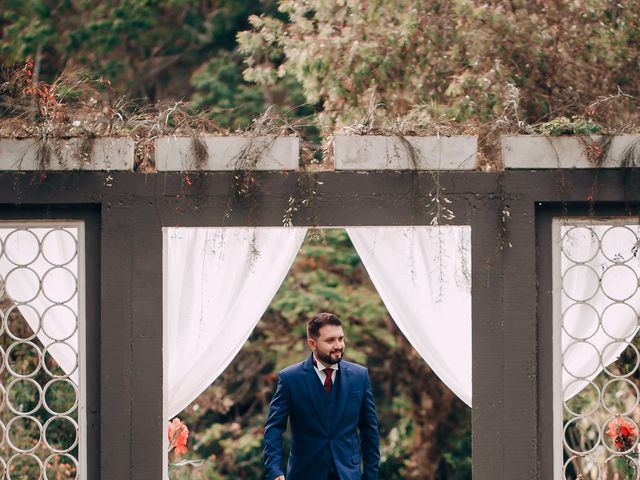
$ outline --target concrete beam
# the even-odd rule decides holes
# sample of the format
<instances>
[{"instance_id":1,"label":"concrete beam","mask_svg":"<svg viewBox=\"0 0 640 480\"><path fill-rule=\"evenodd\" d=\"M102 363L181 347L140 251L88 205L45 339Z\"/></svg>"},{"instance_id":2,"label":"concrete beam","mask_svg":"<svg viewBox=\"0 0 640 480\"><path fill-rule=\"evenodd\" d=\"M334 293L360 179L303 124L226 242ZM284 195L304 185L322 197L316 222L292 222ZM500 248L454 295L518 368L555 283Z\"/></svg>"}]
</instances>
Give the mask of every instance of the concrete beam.
<instances>
[{"instance_id":1,"label":"concrete beam","mask_svg":"<svg viewBox=\"0 0 640 480\"><path fill-rule=\"evenodd\" d=\"M133 171L135 143L132 138L122 137L98 137L92 138L49 139L45 140L33 139L0 139L0 170L9 171L29 171L46 170L51 171L74 170L123 171Z\"/></svg>"},{"instance_id":2,"label":"concrete beam","mask_svg":"<svg viewBox=\"0 0 640 480\"><path fill-rule=\"evenodd\" d=\"M415 136L343 136L339 135L334 138L334 154L336 170L471 170L476 168L477 138L472 136L456 136L452 137L436 136L419 137Z\"/></svg>"},{"instance_id":3,"label":"concrete beam","mask_svg":"<svg viewBox=\"0 0 640 480\"><path fill-rule=\"evenodd\" d=\"M623 160L628 154L640 158L640 135L626 135L614 136L609 139L601 136L582 137L575 135L555 136L529 135L503 136L501 142L502 158L506 169L547 169L570 168L596 168L596 161L601 162L600 168L614 168L623 166ZM599 155L596 148L600 149Z\"/></svg>"},{"instance_id":4,"label":"concrete beam","mask_svg":"<svg viewBox=\"0 0 640 480\"><path fill-rule=\"evenodd\" d=\"M204 136L202 137L164 137L156 139L156 167L158 171L193 171L197 170L208 171L254 170L299 170L299 137L287 137L265 136L250 137L246 136Z\"/></svg>"}]
</instances>

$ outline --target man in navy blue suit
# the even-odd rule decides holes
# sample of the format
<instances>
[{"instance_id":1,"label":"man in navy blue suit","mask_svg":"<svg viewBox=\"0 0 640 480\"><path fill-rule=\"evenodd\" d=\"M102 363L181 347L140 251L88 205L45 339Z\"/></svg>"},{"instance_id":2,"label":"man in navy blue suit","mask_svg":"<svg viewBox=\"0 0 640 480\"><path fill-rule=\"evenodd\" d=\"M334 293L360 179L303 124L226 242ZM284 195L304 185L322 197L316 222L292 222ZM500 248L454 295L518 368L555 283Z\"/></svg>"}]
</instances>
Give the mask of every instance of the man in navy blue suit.
<instances>
[{"instance_id":1,"label":"man in navy blue suit","mask_svg":"<svg viewBox=\"0 0 640 480\"><path fill-rule=\"evenodd\" d=\"M267 480L284 480L282 436L290 420L292 440L285 480L376 480L379 461L379 434L374 399L367 369L357 364L342 360L345 346L344 335L340 318L330 313L319 313L310 320L307 327L307 343L312 353L302 362L286 368L280 372L278 385L271 403L264 433L264 457Z\"/></svg>"}]
</instances>

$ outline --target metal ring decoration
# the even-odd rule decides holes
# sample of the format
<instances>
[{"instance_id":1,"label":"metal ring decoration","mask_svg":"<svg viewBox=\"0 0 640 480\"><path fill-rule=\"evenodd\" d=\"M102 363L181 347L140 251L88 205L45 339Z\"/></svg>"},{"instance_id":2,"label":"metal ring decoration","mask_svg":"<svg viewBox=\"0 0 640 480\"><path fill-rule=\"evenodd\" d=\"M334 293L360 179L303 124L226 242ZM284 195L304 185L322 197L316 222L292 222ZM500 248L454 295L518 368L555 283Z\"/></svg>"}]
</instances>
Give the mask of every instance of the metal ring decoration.
<instances>
[{"instance_id":1,"label":"metal ring decoration","mask_svg":"<svg viewBox=\"0 0 640 480\"><path fill-rule=\"evenodd\" d=\"M30 415L19 415L21 416L16 416L10 419L6 426L6 441L9 447L17 452L22 453L31 453L41 445L43 436L43 429L42 425L39 420L34 417ZM18 420L29 420L37 425L39 433L39 438L35 445L28 449L22 449L16 446L11 440L11 428Z\"/></svg>"},{"instance_id":2,"label":"metal ring decoration","mask_svg":"<svg viewBox=\"0 0 640 480\"><path fill-rule=\"evenodd\" d=\"M633 368L628 373L624 374L617 374L609 370L609 365L604 366L604 370L607 374L615 379L620 379L629 377L635 373L638 369L640 365L640 354L636 346L632 343L627 342L623 340L617 340L607 344L603 349L602 356L606 353L607 349L612 346L619 343L623 343L627 344L627 348L631 347L631 349L635 354L635 364ZM603 360L603 365L605 365Z\"/></svg>"},{"instance_id":3,"label":"metal ring decoration","mask_svg":"<svg viewBox=\"0 0 640 480\"><path fill-rule=\"evenodd\" d=\"M640 403L640 393L637 386L632 382L628 379L624 378L615 378L607 381L603 387L601 391L601 403L603 407L606 411L612 415L624 417L630 415L633 411ZM627 384L634 391L635 395L635 400L632 407L622 412L617 412L613 411L610 407L605 401L605 395L609 386L614 384L617 382L622 382Z\"/></svg>"},{"instance_id":4,"label":"metal ring decoration","mask_svg":"<svg viewBox=\"0 0 640 480\"><path fill-rule=\"evenodd\" d=\"M80 369L78 349L69 343L78 337L80 320L75 309L79 299L78 272L80 265L76 229L69 227L15 227L0 229L0 255L8 270L5 277L0 279L0 295L7 293L15 298L6 310L0 310L0 336L6 333L6 352L0 345L0 373L4 369L12 376L0 381L0 410L5 407L9 417L6 425L0 421L0 445L11 458L0 458L0 478L16 479L26 475L22 463L34 479L54 480L47 475L47 469L55 466L59 459L65 467L67 477L77 480L81 476L77 450L82 438L78 421L80 389L69 377ZM62 360L51 355L58 347L70 349L61 353L64 360L76 360L69 373L52 366ZM60 249L62 243L71 248Z\"/></svg>"},{"instance_id":5,"label":"metal ring decoration","mask_svg":"<svg viewBox=\"0 0 640 480\"><path fill-rule=\"evenodd\" d=\"M6 353L4 349L0 346L0 373L5 370L6 360ZM0 411L1 409L4 404L0 402ZM1 382L0 384L0 389L3 389Z\"/></svg>"},{"instance_id":6,"label":"metal ring decoration","mask_svg":"<svg viewBox=\"0 0 640 480\"><path fill-rule=\"evenodd\" d=\"M598 281L594 284L596 285L594 291L589 295L584 298L575 298L566 291L565 284L565 279L568 274L573 270L581 269L585 269L590 272L594 275L596 280L600 280L598 274L591 266L584 264L576 264L568 268L562 275L562 290L565 295L571 300L575 302L585 303L592 299L598 292L600 288L600 282Z\"/></svg>"},{"instance_id":7,"label":"metal ring decoration","mask_svg":"<svg viewBox=\"0 0 640 480\"><path fill-rule=\"evenodd\" d=\"M579 418L591 416L593 414L598 410L599 406L599 400L601 397L601 391L597 384L592 381L588 381L588 387L589 386L593 386L596 392L596 397L598 400L594 402L595 406L590 410L585 413L578 413L573 411L567 404L567 400L563 400L563 404L566 411L573 416ZM565 388L563 393L567 391L571 386L573 384L577 382L587 382L586 380L575 379L570 382ZM581 390L584 391L587 387L585 387Z\"/></svg>"},{"instance_id":8,"label":"metal ring decoration","mask_svg":"<svg viewBox=\"0 0 640 480\"><path fill-rule=\"evenodd\" d=\"M6 427L2 421L0 421L0 446L4 445L6 437ZM0 478L2 478L1 475ZM0 458L1 460L1 456Z\"/></svg>"},{"instance_id":9,"label":"metal ring decoration","mask_svg":"<svg viewBox=\"0 0 640 480\"><path fill-rule=\"evenodd\" d=\"M607 236L610 232L617 230L624 230L630 232L633 237L632 245L636 246L638 243L638 235L630 228L626 225L619 225L615 226L612 226L603 233L600 243L600 248L604 257L610 261L618 264L625 263L634 258L632 250L630 250L631 254L628 258L624 256L620 257L615 256L610 256L609 253L605 247Z\"/></svg>"},{"instance_id":10,"label":"metal ring decoration","mask_svg":"<svg viewBox=\"0 0 640 480\"><path fill-rule=\"evenodd\" d=\"M73 299L77 292L77 280L76 276L68 268L64 267L59 267L55 266L50 268L44 273L41 281L41 285L40 289L44 297L52 303L55 304L64 304L68 302ZM47 288L45 288L45 283L48 275L55 271L60 271L67 272L73 279L73 284L74 288L69 297L62 300L58 300L51 298L47 292Z\"/></svg>"},{"instance_id":11,"label":"metal ring decoration","mask_svg":"<svg viewBox=\"0 0 640 480\"><path fill-rule=\"evenodd\" d=\"M16 415L28 416L33 414L42 406L43 398L43 394L42 387L36 382L31 378L16 378L10 382L7 386L5 395L6 399L6 404L9 410ZM35 407L28 411L21 411L16 408L12 403L10 399L11 392L12 388L19 382L26 382L36 386L35 387L38 395L38 400Z\"/></svg>"},{"instance_id":12,"label":"metal ring decoration","mask_svg":"<svg viewBox=\"0 0 640 480\"><path fill-rule=\"evenodd\" d=\"M587 341L580 340L580 341L573 342L564 349L562 353L562 367L569 375L575 379L582 380L589 380L589 376L590 377L597 372L600 366L601 362L601 358L597 348L591 342ZM583 375L577 375L569 370L565 364L564 359L567 352L572 348L582 346L582 345L591 347L595 351L595 355L593 355L593 358L597 358L599 360L593 369Z\"/></svg>"},{"instance_id":13,"label":"metal ring decoration","mask_svg":"<svg viewBox=\"0 0 640 480\"><path fill-rule=\"evenodd\" d=\"M561 288L560 305L562 310L561 325L563 349L561 363L565 380L569 384L564 388L563 398L568 391L583 390L577 401L563 400L563 444L570 458L564 463L563 472L564 478L573 478L567 471L572 461L584 461L588 475L600 478L608 468L606 464L622 457L631 460L636 471L633 477L640 480L638 460L630 457L640 446L637 422L628 417L640 406L640 389L628 378L638 374L640 367L640 353L631 340L640 327L640 315L635 307L640 293L640 262L633 261L640 246L640 231L637 225L620 224L607 220L600 222L592 219L561 225L560 266ZM633 436L621 441L615 436L624 424L608 424L622 416L628 422ZM612 364L620 350L636 357L627 369L627 362ZM618 451L628 446L632 439L634 444L626 451ZM612 415L603 423L603 415ZM606 463L602 463L603 458L608 456ZM585 445L585 451L577 451Z\"/></svg>"},{"instance_id":14,"label":"metal ring decoration","mask_svg":"<svg viewBox=\"0 0 640 480\"><path fill-rule=\"evenodd\" d=\"M63 453L67 453L74 449L78 443L79 431L79 427L77 422L70 417L65 415L66 416L54 416L49 418L45 423L43 429L44 433L43 436L44 444L53 452L58 454ZM75 436L73 443L68 447L64 449L58 449L49 443L46 433L48 428L50 424L56 421L59 421L62 420L70 422L74 428Z\"/></svg>"},{"instance_id":15,"label":"metal ring decoration","mask_svg":"<svg viewBox=\"0 0 640 480\"><path fill-rule=\"evenodd\" d=\"M588 227L580 226L572 226L566 231L562 237L562 247L561 251L568 260L576 264L583 264L588 262L594 259L597 255L601 247L600 239L595 231ZM595 237L597 243L594 254L589 257L585 259L579 260L572 258L568 251L568 248L564 248L566 244L573 241L570 237L576 230L584 229L589 231L591 237Z\"/></svg>"},{"instance_id":16,"label":"metal ring decoration","mask_svg":"<svg viewBox=\"0 0 640 480\"><path fill-rule=\"evenodd\" d=\"M77 258L78 242L77 238L70 232L64 228L60 227L49 230L43 237L41 243L41 253L44 259L51 265L60 267L67 265ZM70 259L61 263L57 263L53 261L47 256L46 251L46 241L52 237L49 237L60 232L62 232L71 237L74 243L73 255Z\"/></svg>"},{"instance_id":17,"label":"metal ring decoration","mask_svg":"<svg viewBox=\"0 0 640 480\"><path fill-rule=\"evenodd\" d=\"M42 350L42 366L45 372L50 376L56 379L65 378L69 378L78 368L78 352L69 344L63 341L54 341ZM63 375L57 375L48 369L45 359L46 359L46 355L51 347L56 345L63 345L68 348L74 353L75 359L75 363L73 369ZM49 354L53 359L53 355ZM62 370L62 368L58 363L58 365Z\"/></svg>"},{"instance_id":18,"label":"metal ring decoration","mask_svg":"<svg viewBox=\"0 0 640 480\"><path fill-rule=\"evenodd\" d=\"M12 339L18 341L26 341L33 340L37 335L41 328L42 323L42 318L38 311L33 307L27 303L20 305L14 304L7 310L4 324L4 328L8 336ZM34 312L38 319L38 326L35 330L31 329L32 331L32 335L25 337L19 337L12 332L9 326L9 319L11 314L15 309L19 315L24 319L27 324L26 319L21 309L27 308ZM30 329L32 327L29 325Z\"/></svg>"},{"instance_id":19,"label":"metal ring decoration","mask_svg":"<svg viewBox=\"0 0 640 480\"><path fill-rule=\"evenodd\" d=\"M78 388L72 381L67 378L53 378L46 384L43 390L43 406L48 413L59 416L68 415L74 411L78 406ZM72 387L74 394L74 400L73 404L70 408L65 411L59 412L54 410L47 402L46 395L48 391L52 386L54 384L59 382L68 384Z\"/></svg>"},{"instance_id":20,"label":"metal ring decoration","mask_svg":"<svg viewBox=\"0 0 640 480\"><path fill-rule=\"evenodd\" d=\"M44 463L44 470L43 468L44 476L44 480L56 480L54 479L49 479L47 472L47 467L52 458L56 456L63 457L70 459L74 465L76 469L75 476L68 480L78 480L79 476L79 466L78 462L76 458L66 453L60 453L53 455L49 455L46 459Z\"/></svg>"},{"instance_id":21,"label":"metal ring decoration","mask_svg":"<svg viewBox=\"0 0 640 480\"><path fill-rule=\"evenodd\" d=\"M18 267L25 267L31 264L37 259L41 252L41 247L40 240L34 232L26 228L16 228L9 233L5 238L4 245L5 247L4 252L5 256L10 263ZM25 232L31 236L35 241L37 245L36 251L36 255L28 261L23 263L12 258L10 254L10 248L7 247L8 242L13 235L19 235ZM24 238L20 241L24 242Z\"/></svg>"},{"instance_id":22,"label":"metal ring decoration","mask_svg":"<svg viewBox=\"0 0 640 480\"><path fill-rule=\"evenodd\" d=\"M8 272L5 278L5 291L11 295L14 302L19 305L27 304L31 302L37 298L41 291L41 280L36 272L31 268L27 266L20 266L12 269ZM26 271L32 272L36 279L38 287L37 290L33 296L27 299L19 299L17 298L9 292L10 279L11 275L18 271Z\"/></svg>"},{"instance_id":23,"label":"metal ring decoration","mask_svg":"<svg viewBox=\"0 0 640 480\"><path fill-rule=\"evenodd\" d=\"M74 336L78 331L78 317L77 313L72 310L68 305L62 304L53 304L46 308L41 317L40 325L43 332L46 336L52 340L62 342L67 340ZM61 338L57 338L53 335L48 332L46 326L47 322L45 321L49 312L55 308L62 308L66 309L73 314L74 318L74 328L68 336Z\"/></svg>"},{"instance_id":24,"label":"metal ring decoration","mask_svg":"<svg viewBox=\"0 0 640 480\"><path fill-rule=\"evenodd\" d=\"M571 338L579 341L586 340L592 337L597 333L599 328L601 324L601 318L599 314L595 308L591 305L587 303L573 303L563 312L562 317L562 328L565 333ZM595 327L592 332L587 335L578 337L571 334L567 328L565 324L565 318L568 312L573 308L579 306L584 306L590 308L594 313L597 320L595 323Z\"/></svg>"},{"instance_id":25,"label":"metal ring decoration","mask_svg":"<svg viewBox=\"0 0 640 480\"><path fill-rule=\"evenodd\" d=\"M587 455L574 455L568 459L565 463L563 467L563 480L573 480L572 478L570 479L567 474L567 467L576 459L583 459L587 456L592 463L592 470L594 467L597 471L597 475L596 478L601 479L601 467L598 461L594 460Z\"/></svg>"},{"instance_id":26,"label":"metal ring decoration","mask_svg":"<svg viewBox=\"0 0 640 480\"><path fill-rule=\"evenodd\" d=\"M18 341L10 345L7 350L5 356L5 365L8 372L15 377L20 378L29 378L35 376L43 365L43 353L41 353L39 348L31 341ZM37 367L31 372L27 374L21 374L15 371L10 365L10 359L12 351L20 345L27 345L34 349L37 353L38 362L37 363Z\"/></svg>"},{"instance_id":27,"label":"metal ring decoration","mask_svg":"<svg viewBox=\"0 0 640 480\"><path fill-rule=\"evenodd\" d=\"M626 477L625 480L640 480L640 471L638 467L639 466L637 458L627 454L612 454L604 462L605 469L608 462L619 460L623 458L628 462L632 462L634 465L635 475L632 477ZM602 477L597 477L600 478Z\"/></svg>"},{"instance_id":28,"label":"metal ring decoration","mask_svg":"<svg viewBox=\"0 0 640 480\"><path fill-rule=\"evenodd\" d=\"M628 337L634 333L640 325L640 317L636 311L632 306L627 303L623 302L614 302L605 307L601 315L601 324L603 332L609 337L614 340L627 341L627 337ZM606 322L607 312L613 309L620 307L626 307L630 309L634 314L636 318L636 321L632 328L621 337L614 336L609 330L608 325L609 322Z\"/></svg>"},{"instance_id":29,"label":"metal ring decoration","mask_svg":"<svg viewBox=\"0 0 640 480\"><path fill-rule=\"evenodd\" d=\"M581 417L577 418L573 418L567 422L565 424L563 428L563 443L568 451L574 454L574 455L583 456L587 455L593 452L598 448L602 441L602 431L600 427L594 420L587 417ZM594 427L598 434L597 440L594 443L593 447L585 451L578 451L574 449L570 446L566 440L567 429L569 428L572 423L575 423L580 420L583 420L591 423Z\"/></svg>"},{"instance_id":30,"label":"metal ring decoration","mask_svg":"<svg viewBox=\"0 0 640 480\"><path fill-rule=\"evenodd\" d=\"M42 478L43 464L39 457L32 453L19 453L12 456L8 461L6 465L6 476L7 480L19 480L11 477L11 467L13 463L17 457L26 457L33 458L36 462L40 471L40 475L36 478L40 479Z\"/></svg>"},{"instance_id":31,"label":"metal ring decoration","mask_svg":"<svg viewBox=\"0 0 640 480\"><path fill-rule=\"evenodd\" d=\"M628 300L633 297L638 290L639 282L638 276L634 270L629 265L623 264L613 264L606 267L602 273L600 280L600 287L602 292L606 297L615 302L623 302ZM632 292L628 293L627 297L619 298L613 297L607 290L604 285L605 277L610 272L614 269L623 269L632 273L635 278L635 282L633 284L634 287ZM620 286L620 281L615 284Z\"/></svg>"},{"instance_id":32,"label":"metal ring decoration","mask_svg":"<svg viewBox=\"0 0 640 480\"><path fill-rule=\"evenodd\" d=\"M3 409L6 403L6 390L4 386L0 382L0 394L2 398L0 402L0 411ZM0 420L0 424L2 423ZM1 446L1 441L0 444Z\"/></svg>"}]
</instances>

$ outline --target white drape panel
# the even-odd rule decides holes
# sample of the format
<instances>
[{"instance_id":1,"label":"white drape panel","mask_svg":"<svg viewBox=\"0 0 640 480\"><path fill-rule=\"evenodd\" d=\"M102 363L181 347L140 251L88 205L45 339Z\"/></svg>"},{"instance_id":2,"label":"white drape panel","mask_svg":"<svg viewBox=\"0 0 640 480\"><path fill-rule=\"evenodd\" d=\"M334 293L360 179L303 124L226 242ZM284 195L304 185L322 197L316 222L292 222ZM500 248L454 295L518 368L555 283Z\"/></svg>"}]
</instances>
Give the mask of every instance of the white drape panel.
<instances>
[{"instance_id":1,"label":"white drape panel","mask_svg":"<svg viewBox=\"0 0 640 480\"><path fill-rule=\"evenodd\" d=\"M402 332L439 378L460 398L470 407L472 398L471 328L470 255L471 230L469 226L423 227L359 227L347 228L348 233L387 309Z\"/></svg>"},{"instance_id":2,"label":"white drape panel","mask_svg":"<svg viewBox=\"0 0 640 480\"><path fill-rule=\"evenodd\" d=\"M299 250L307 228L165 228L165 291L166 345L168 412L170 419L187 406L220 375L240 350L281 285Z\"/></svg>"},{"instance_id":3,"label":"white drape panel","mask_svg":"<svg viewBox=\"0 0 640 480\"><path fill-rule=\"evenodd\" d=\"M562 387L564 400L568 400L577 394L607 366L616 361L638 331L638 313L640 309L640 292L637 287L640 274L640 259L636 256L638 246L632 231L639 237L639 226L616 227L611 229L611 225L591 226L578 228L562 227L563 239L560 267L564 275L560 295L563 326L561 336L561 349L563 353Z\"/></svg>"},{"instance_id":4,"label":"white drape panel","mask_svg":"<svg viewBox=\"0 0 640 480\"><path fill-rule=\"evenodd\" d=\"M11 299L18 302L18 309L38 339L62 369L74 383L78 384L78 334L77 325L78 303L77 287L78 263L76 240L78 234L76 228L59 229L49 228L31 228L27 231L14 228L0 228L0 238L4 245L4 254L0 258L0 277L4 279L6 292ZM9 261L9 257L21 265L16 265Z\"/></svg>"}]
</instances>

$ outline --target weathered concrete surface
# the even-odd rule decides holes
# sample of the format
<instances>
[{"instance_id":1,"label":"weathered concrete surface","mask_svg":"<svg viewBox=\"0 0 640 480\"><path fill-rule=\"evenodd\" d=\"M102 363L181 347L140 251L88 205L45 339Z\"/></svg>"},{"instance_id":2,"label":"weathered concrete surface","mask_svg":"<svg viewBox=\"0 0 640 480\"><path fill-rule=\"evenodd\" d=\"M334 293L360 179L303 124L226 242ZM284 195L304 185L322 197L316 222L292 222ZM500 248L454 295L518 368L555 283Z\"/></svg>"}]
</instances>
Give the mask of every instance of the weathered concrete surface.
<instances>
[{"instance_id":1,"label":"weathered concrete surface","mask_svg":"<svg viewBox=\"0 0 640 480\"><path fill-rule=\"evenodd\" d=\"M51 139L46 141L33 139L0 139L0 170L13 171L13 170L24 171L46 170L50 171L67 170L133 171L135 142L132 138L122 137L97 137L91 138Z\"/></svg>"},{"instance_id":2,"label":"weathered concrete surface","mask_svg":"<svg viewBox=\"0 0 640 480\"><path fill-rule=\"evenodd\" d=\"M469 136L442 137L434 136L423 137L409 136L338 136L334 137L334 154L336 170L472 170L476 167L477 137Z\"/></svg>"},{"instance_id":3,"label":"weathered concrete surface","mask_svg":"<svg viewBox=\"0 0 640 480\"><path fill-rule=\"evenodd\" d=\"M164 137L156 139L156 167L158 171L189 171L200 170L207 171L254 170L297 170L299 166L299 137L289 137L261 136L256 137L234 136L206 136L202 137ZM196 141L200 142L206 149L197 154Z\"/></svg>"},{"instance_id":4,"label":"weathered concrete surface","mask_svg":"<svg viewBox=\"0 0 640 480\"><path fill-rule=\"evenodd\" d=\"M640 156L640 135L623 135L611 137L610 143L605 148L598 141L602 138L598 136L582 137L574 135L560 136L521 135L519 136L504 136L501 140L502 157L505 168L514 169L583 168L594 168L595 166L589 158L595 159L596 152L592 149L596 147L601 149L603 160L601 168L611 168L623 166L622 161L626 154L635 152L635 156ZM591 152L587 153L587 148L592 148Z\"/></svg>"}]
</instances>

